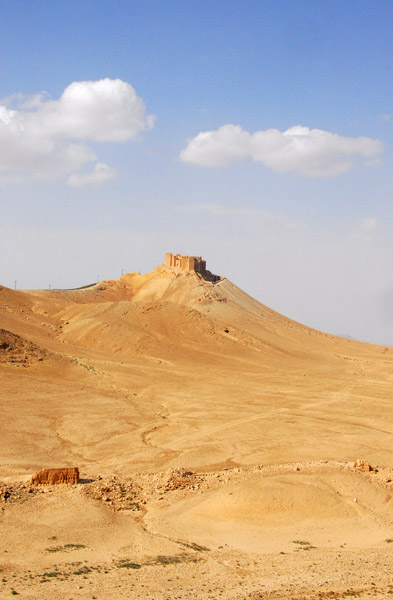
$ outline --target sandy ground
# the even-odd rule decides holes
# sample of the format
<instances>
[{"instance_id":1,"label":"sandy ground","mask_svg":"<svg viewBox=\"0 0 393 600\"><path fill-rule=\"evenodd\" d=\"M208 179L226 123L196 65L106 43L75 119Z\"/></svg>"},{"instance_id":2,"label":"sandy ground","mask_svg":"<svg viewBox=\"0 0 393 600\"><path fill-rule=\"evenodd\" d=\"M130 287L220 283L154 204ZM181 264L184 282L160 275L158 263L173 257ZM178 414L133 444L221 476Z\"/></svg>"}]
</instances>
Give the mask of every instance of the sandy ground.
<instances>
[{"instance_id":1,"label":"sandy ground","mask_svg":"<svg viewBox=\"0 0 393 600\"><path fill-rule=\"evenodd\" d=\"M393 591L393 349L359 343L318 332L283 317L252 299L226 279L214 284L163 266L144 276L132 273L84 290L18 292L0 286L0 597L47 598L197 598L256 599L387 598ZM42 467L79 466L83 482L76 486L30 487L31 474ZM365 473L352 465L358 457L367 460L374 469Z\"/></svg>"}]
</instances>

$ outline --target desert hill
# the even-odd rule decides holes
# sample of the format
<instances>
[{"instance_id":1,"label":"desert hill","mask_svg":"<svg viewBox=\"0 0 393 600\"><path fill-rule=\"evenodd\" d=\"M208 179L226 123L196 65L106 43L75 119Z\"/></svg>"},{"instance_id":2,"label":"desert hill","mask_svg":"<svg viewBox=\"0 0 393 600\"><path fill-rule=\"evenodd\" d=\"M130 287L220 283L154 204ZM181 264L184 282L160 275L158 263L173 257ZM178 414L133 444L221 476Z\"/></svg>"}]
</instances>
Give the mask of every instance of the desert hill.
<instances>
[{"instance_id":1,"label":"desert hill","mask_svg":"<svg viewBox=\"0 0 393 600\"><path fill-rule=\"evenodd\" d=\"M1 329L14 338L14 346L29 345L24 362L12 362L10 346L0 348L4 395L14 398L22 378L24 393L30 398L24 428L31 418L38 425L34 443L42 449L43 440L50 441L51 463L75 461L74 456L82 468L96 464L100 471L113 468L113 444L129 455L120 468L136 469L143 465L206 467L230 460L237 464L333 458L351 461L362 455L393 467L389 423L392 415L391 394L393 350L330 336L289 320L251 298L225 278L213 283L198 275L162 265L147 275L131 273L113 281L105 281L84 290L22 292L0 288ZM24 462L18 463L18 451L11 461L16 470L27 462L29 470L41 467L41 460L21 447ZM42 402L56 414L56 427L50 427L40 408ZM8 441L3 437L3 463L7 461ZM5 418L9 426L19 416L13 412Z\"/></svg>"},{"instance_id":2,"label":"desert hill","mask_svg":"<svg viewBox=\"0 0 393 600\"><path fill-rule=\"evenodd\" d=\"M11 531L15 544L10 560L20 574L28 571L22 531L35 531L32 550L39 558L37 572L53 567L53 557L48 555L50 532L62 540L64 571L76 587L66 544L80 544L74 551L80 560L92 562L100 595L104 591L103 573L110 572L110 597L189 598L263 598L260 580L251 565L255 563L265 573L267 589L274 593L278 575L268 572L261 556L268 554L290 571L306 564L305 536L309 553L316 547L314 559L322 575L340 547L350 549L344 569L359 562L359 552L378 552L380 562L391 569L385 540L393 536L392 500L393 460L393 349L349 340L320 332L286 318L247 295L227 279L163 264L147 274L129 273L116 280L103 281L83 289L16 291L0 286L0 484L11 486L3 494L5 510L0 515L0 529ZM79 466L83 478L97 482L41 495L23 486L40 467ZM167 594L158 587L164 562L152 563L151 552L174 557L184 586L169 585ZM117 589L116 570L132 551L139 568L133 592ZM351 466L359 456L378 469L361 474ZM316 577L309 577L302 598L315 598ZM302 586L287 579L277 598L287 598L285 584L299 594ZM196 577L210 582L211 589L219 581L220 595L191 580ZM352 588L368 590L365 570ZM60 582L43 577L54 598ZM74 587L74 597L92 597L88 589ZM25 597L41 598L34 584L32 592L27 584ZM240 580L251 582L243 596ZM92 526L82 525L80 510ZM149 595L142 589L149 577ZM324 583L320 590L330 591L334 588ZM334 590L342 591L337 579Z\"/></svg>"}]
</instances>

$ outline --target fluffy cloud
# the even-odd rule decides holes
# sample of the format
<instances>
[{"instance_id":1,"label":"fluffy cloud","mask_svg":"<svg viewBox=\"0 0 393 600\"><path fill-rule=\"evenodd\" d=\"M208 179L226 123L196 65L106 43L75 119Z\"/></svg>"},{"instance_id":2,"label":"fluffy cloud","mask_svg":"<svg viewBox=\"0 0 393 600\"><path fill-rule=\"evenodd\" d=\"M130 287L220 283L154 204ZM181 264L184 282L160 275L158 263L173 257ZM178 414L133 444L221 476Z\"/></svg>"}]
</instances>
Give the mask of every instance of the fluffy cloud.
<instances>
[{"instance_id":1,"label":"fluffy cloud","mask_svg":"<svg viewBox=\"0 0 393 600\"><path fill-rule=\"evenodd\" d=\"M98 160L94 151L83 143L87 141L100 142L124 142L135 139L144 131L153 127L154 117L146 114L144 104L130 84L119 79L113 80L107 78L97 81L74 82L66 88L58 100L48 100L45 94L36 95L27 101L17 96L0 106L0 181L25 180L29 177L36 179L49 179L68 176L67 182L72 186L104 183L116 176L116 171ZM89 174L80 172L85 166L96 162ZM17 106L11 108L10 104L17 99Z\"/></svg>"},{"instance_id":2,"label":"fluffy cloud","mask_svg":"<svg viewBox=\"0 0 393 600\"><path fill-rule=\"evenodd\" d=\"M295 126L283 132L276 129L271 129L249 133L237 125L227 124L214 131L201 132L189 142L186 148L182 150L180 157L182 161L204 166L225 167L248 158L261 163L276 172L295 172L310 177L327 177L339 175L351 169L356 158L375 159L382 151L382 144L379 140L366 137L351 138L318 129L311 129L301 126Z\"/></svg>"},{"instance_id":3,"label":"fluffy cloud","mask_svg":"<svg viewBox=\"0 0 393 600\"><path fill-rule=\"evenodd\" d=\"M72 187L82 187L88 185L93 185L97 186L109 181L117 176L117 171L104 163L96 163L93 170L87 173L74 173L69 176L67 180L68 185Z\"/></svg>"}]
</instances>

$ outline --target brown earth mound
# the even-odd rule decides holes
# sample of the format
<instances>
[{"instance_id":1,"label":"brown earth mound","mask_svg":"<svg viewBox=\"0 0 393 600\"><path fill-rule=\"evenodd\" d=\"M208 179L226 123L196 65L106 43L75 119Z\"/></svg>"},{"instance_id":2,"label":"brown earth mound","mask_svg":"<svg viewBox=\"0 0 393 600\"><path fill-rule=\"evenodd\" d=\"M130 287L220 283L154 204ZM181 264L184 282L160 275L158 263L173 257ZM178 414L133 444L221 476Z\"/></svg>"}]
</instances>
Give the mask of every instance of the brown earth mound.
<instances>
[{"instance_id":1,"label":"brown earth mound","mask_svg":"<svg viewBox=\"0 0 393 600\"><path fill-rule=\"evenodd\" d=\"M29 341L18 335L4 329L0 329L0 363L4 363L28 366L31 363L44 360L48 353L32 342Z\"/></svg>"}]
</instances>

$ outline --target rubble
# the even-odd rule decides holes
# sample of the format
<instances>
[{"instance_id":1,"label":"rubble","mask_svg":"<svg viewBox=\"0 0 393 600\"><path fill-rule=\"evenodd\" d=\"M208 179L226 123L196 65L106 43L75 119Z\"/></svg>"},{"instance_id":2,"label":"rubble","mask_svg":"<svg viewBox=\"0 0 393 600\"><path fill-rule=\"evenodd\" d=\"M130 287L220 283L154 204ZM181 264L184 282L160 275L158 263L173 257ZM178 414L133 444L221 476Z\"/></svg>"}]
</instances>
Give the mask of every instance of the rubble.
<instances>
[{"instance_id":1,"label":"rubble","mask_svg":"<svg viewBox=\"0 0 393 600\"><path fill-rule=\"evenodd\" d=\"M28 484L20 483L5 484L7 483L0 482L0 505L3 509L6 503L24 502L30 497L36 493L36 490Z\"/></svg>"},{"instance_id":2,"label":"rubble","mask_svg":"<svg viewBox=\"0 0 393 600\"><path fill-rule=\"evenodd\" d=\"M369 463L365 460L361 459L357 459L354 464L353 466L361 471L365 472L369 472L373 470L373 469Z\"/></svg>"},{"instance_id":3,"label":"rubble","mask_svg":"<svg viewBox=\"0 0 393 600\"><path fill-rule=\"evenodd\" d=\"M106 503L111 506L116 510L120 511L125 510L140 511L143 503L142 492L141 487L129 478L121 480L114 476L111 478L100 478L96 481L86 485L86 492L88 496Z\"/></svg>"},{"instance_id":4,"label":"rubble","mask_svg":"<svg viewBox=\"0 0 393 600\"><path fill-rule=\"evenodd\" d=\"M104 502L115 510L120 511L124 510L143 511L144 507L148 500L163 500L166 494L178 491L186 491L199 490L205 479L203 475L195 473L184 468L174 468L163 472L143 474L136 474L131 478L120 478L114 475L106 478L99 476L97 480L84 486L86 494L93 498Z\"/></svg>"}]
</instances>

